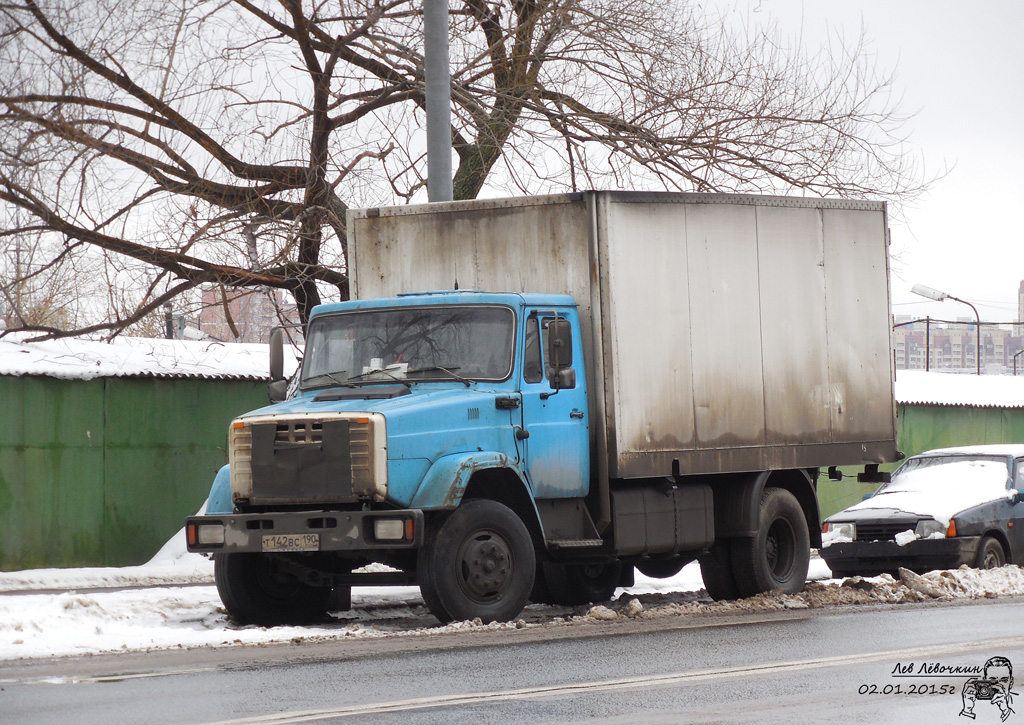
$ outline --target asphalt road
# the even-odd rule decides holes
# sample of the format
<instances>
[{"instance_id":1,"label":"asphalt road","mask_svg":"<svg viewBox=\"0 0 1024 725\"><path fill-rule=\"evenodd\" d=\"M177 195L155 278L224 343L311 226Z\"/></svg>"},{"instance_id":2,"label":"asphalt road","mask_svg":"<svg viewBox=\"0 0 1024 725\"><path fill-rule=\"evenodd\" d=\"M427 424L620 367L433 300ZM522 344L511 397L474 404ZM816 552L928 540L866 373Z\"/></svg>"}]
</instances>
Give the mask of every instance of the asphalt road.
<instances>
[{"instance_id":1,"label":"asphalt road","mask_svg":"<svg viewBox=\"0 0 1024 725\"><path fill-rule=\"evenodd\" d=\"M1024 670L1024 599L1004 599L963 603L883 606L620 621L605 624L419 636L295 646L245 647L3 664L0 668L0 723L285 723L308 722L371 723L718 723L812 722L873 723L963 723L961 693L970 673L995 655L1005 657ZM999 708L990 701L976 702L974 723L1001 723ZM1005 723L1024 722L1024 698L1018 697Z\"/></svg>"}]
</instances>

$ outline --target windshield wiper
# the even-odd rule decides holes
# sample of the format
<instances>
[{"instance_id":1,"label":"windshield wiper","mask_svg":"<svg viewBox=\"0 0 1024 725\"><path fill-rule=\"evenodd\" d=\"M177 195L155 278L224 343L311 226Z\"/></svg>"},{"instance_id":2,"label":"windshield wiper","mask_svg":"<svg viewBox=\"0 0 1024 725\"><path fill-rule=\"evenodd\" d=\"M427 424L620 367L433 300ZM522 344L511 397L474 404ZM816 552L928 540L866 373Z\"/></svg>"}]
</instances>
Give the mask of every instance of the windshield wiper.
<instances>
[{"instance_id":1,"label":"windshield wiper","mask_svg":"<svg viewBox=\"0 0 1024 725\"><path fill-rule=\"evenodd\" d=\"M339 376L344 377L347 373L347 371L344 370L338 371L324 373L313 376L303 381L304 387L309 387L312 382L324 378L328 379L339 385L347 387L354 387L349 383L344 381L334 376Z\"/></svg>"},{"instance_id":2,"label":"windshield wiper","mask_svg":"<svg viewBox=\"0 0 1024 725\"><path fill-rule=\"evenodd\" d=\"M348 378L349 381L372 382L375 381L363 381L362 379L368 376L383 373L393 380L402 384L411 389L411 385L408 381L401 377L396 376L392 371L384 368L376 368L357 375L352 376ZM350 382L349 384L350 388L352 385Z\"/></svg>"},{"instance_id":3,"label":"windshield wiper","mask_svg":"<svg viewBox=\"0 0 1024 725\"><path fill-rule=\"evenodd\" d=\"M458 374L453 371L461 369L459 366L452 366L446 367L437 365L407 370L406 374L422 373L438 371L446 373L456 380L463 383L468 387L470 386L472 381Z\"/></svg>"}]
</instances>

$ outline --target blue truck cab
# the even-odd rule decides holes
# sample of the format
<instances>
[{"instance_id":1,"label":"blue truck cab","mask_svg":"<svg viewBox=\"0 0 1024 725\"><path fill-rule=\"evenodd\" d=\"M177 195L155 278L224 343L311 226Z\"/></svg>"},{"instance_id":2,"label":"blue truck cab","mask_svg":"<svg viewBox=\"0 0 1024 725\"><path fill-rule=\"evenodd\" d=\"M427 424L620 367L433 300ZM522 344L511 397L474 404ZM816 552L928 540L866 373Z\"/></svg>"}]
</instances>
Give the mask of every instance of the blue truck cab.
<instances>
[{"instance_id":1,"label":"blue truck cab","mask_svg":"<svg viewBox=\"0 0 1024 725\"><path fill-rule=\"evenodd\" d=\"M581 514L590 483L587 392L577 306L568 295L514 294L450 291L317 306L310 317L303 359L292 397L234 419L229 432L229 462L215 479L204 516L188 519L189 550L214 553L217 584L227 609L239 620L270 624L311 620L323 614L331 597L344 605L353 584L420 583L430 610L442 620L470 618L506 619L518 613L534 590L538 551L557 540L600 546L600 540ZM389 564L396 573L352 573L373 561ZM546 528L538 508L551 511Z\"/></svg>"}]
</instances>

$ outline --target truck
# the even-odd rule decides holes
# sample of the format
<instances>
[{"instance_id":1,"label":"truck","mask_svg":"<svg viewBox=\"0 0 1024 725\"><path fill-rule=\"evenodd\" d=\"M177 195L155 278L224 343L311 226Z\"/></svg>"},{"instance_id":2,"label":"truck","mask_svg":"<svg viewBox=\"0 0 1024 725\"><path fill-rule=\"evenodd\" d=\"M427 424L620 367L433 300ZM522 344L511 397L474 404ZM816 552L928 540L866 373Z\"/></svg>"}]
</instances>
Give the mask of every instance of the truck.
<instances>
[{"instance_id":1,"label":"truck","mask_svg":"<svg viewBox=\"0 0 1024 725\"><path fill-rule=\"evenodd\" d=\"M878 464L897 460L889 290L887 217L885 202L698 193L594 191L581 193L349 210L347 221L351 300L314 307L308 320L300 369L289 385L282 373L280 333L271 340L271 405L235 418L228 432L228 464L217 473L203 514L187 518L187 549L213 555L217 588L228 613L240 622L266 625L306 623L351 605L352 586L417 584L428 610L441 621L510 621L530 602L576 605L607 600L636 576L670 577L696 559L710 597L727 600L774 590L799 592L805 584L811 549L822 544L816 482L822 469L863 465L863 479L878 478Z\"/></svg>"}]
</instances>

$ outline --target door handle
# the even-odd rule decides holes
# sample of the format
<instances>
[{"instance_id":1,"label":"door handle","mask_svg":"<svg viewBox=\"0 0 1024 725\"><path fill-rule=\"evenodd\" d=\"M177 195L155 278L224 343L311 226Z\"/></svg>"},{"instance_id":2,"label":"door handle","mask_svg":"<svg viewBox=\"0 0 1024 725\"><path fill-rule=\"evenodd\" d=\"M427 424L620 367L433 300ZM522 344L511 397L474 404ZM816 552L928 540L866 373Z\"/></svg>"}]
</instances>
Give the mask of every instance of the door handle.
<instances>
[{"instance_id":1,"label":"door handle","mask_svg":"<svg viewBox=\"0 0 1024 725\"><path fill-rule=\"evenodd\" d=\"M583 419L585 414L577 409L575 409L570 413L570 417L573 418Z\"/></svg>"}]
</instances>

